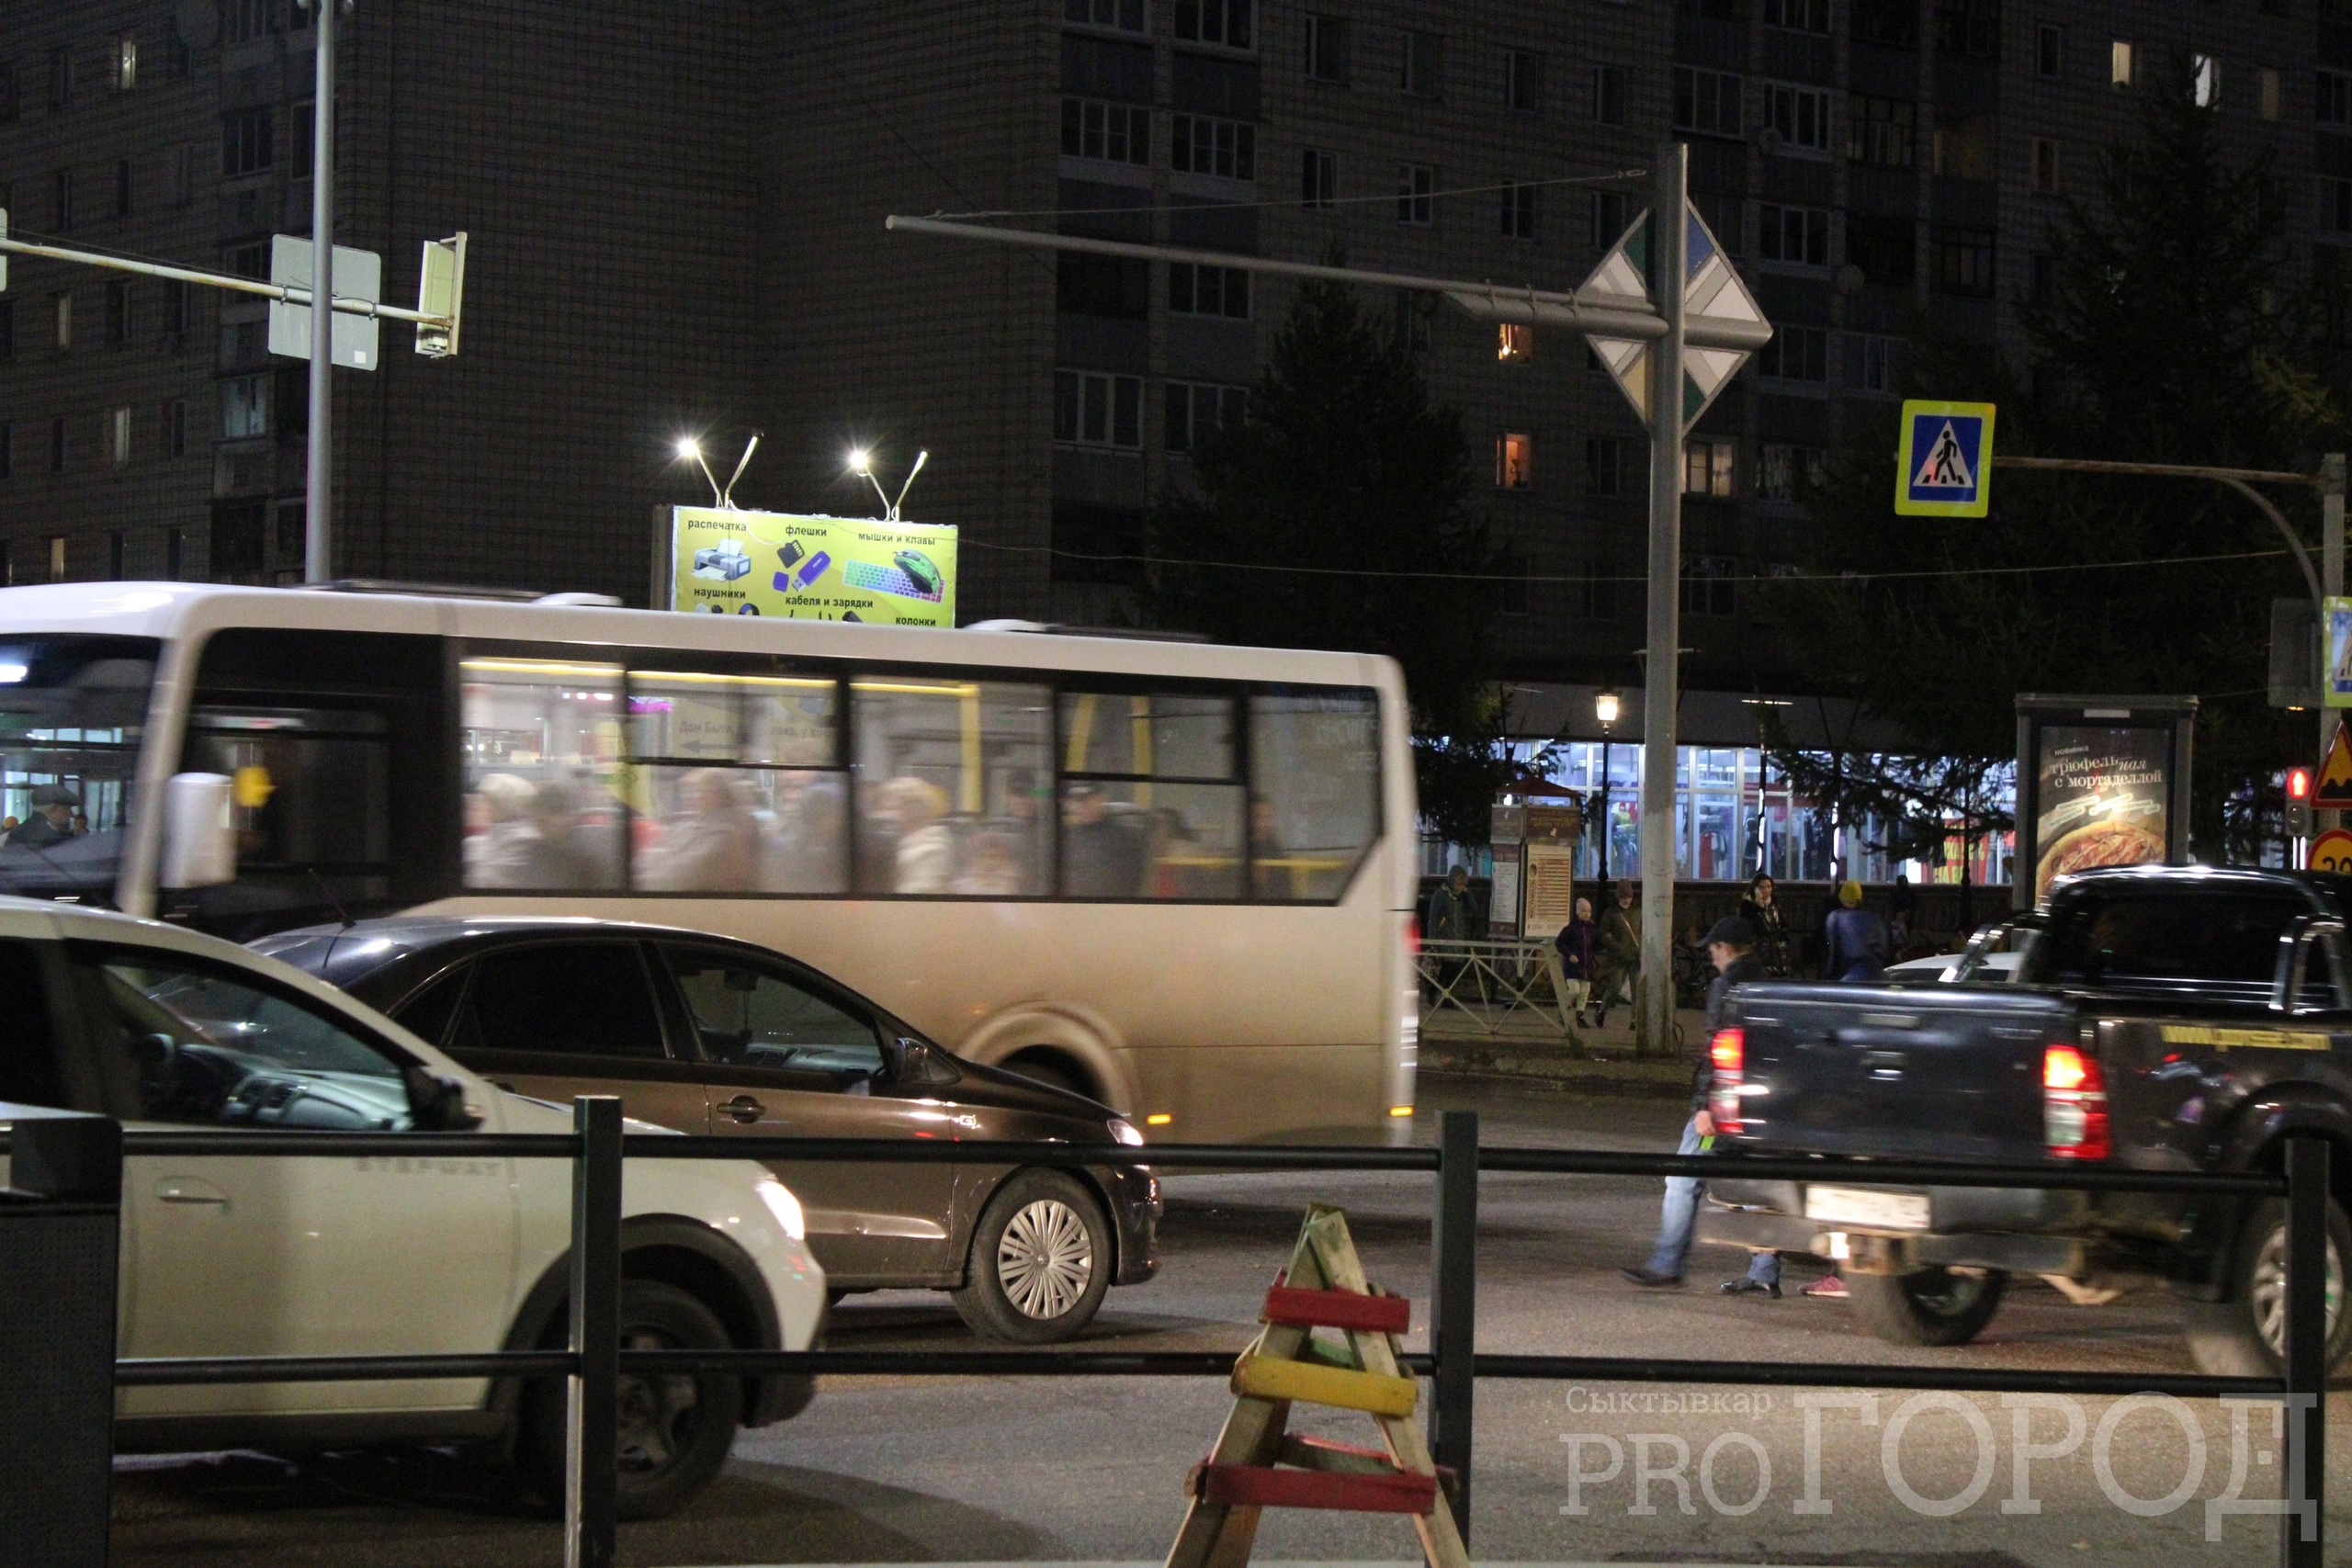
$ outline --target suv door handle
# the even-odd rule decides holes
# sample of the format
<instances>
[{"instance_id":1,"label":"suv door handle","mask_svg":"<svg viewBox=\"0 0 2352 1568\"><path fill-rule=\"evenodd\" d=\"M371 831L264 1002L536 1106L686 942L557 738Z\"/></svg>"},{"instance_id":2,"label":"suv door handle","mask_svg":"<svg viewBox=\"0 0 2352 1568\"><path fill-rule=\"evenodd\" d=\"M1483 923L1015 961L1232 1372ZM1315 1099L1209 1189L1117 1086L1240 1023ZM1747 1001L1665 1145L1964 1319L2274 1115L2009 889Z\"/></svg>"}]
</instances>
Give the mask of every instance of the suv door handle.
<instances>
[{"instance_id":1,"label":"suv door handle","mask_svg":"<svg viewBox=\"0 0 2352 1568\"><path fill-rule=\"evenodd\" d=\"M229 1198L226 1192L210 1182L192 1177L167 1176L158 1179L155 1190L156 1198L164 1203L179 1204L228 1206Z\"/></svg>"},{"instance_id":2,"label":"suv door handle","mask_svg":"<svg viewBox=\"0 0 2352 1568\"><path fill-rule=\"evenodd\" d=\"M763 1115L764 1108L761 1102L747 1094L741 1094L720 1104L717 1109L738 1122L746 1125L756 1122Z\"/></svg>"}]
</instances>

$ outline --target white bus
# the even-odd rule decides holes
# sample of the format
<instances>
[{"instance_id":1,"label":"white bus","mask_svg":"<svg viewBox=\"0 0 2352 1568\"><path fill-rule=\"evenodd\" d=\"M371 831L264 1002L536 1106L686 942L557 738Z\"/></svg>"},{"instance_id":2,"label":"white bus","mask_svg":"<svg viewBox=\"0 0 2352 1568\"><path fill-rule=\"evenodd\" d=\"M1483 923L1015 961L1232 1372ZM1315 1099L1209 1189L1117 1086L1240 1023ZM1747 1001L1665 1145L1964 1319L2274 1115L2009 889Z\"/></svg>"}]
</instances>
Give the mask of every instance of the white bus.
<instances>
[{"instance_id":1,"label":"white bus","mask_svg":"<svg viewBox=\"0 0 2352 1568\"><path fill-rule=\"evenodd\" d=\"M107 904L243 940L295 925L403 910L616 917L723 933L773 947L834 975L969 1059L1009 1066L1093 1093L1163 1141L1380 1141L1403 1135L1413 1098L1418 1002L1410 952L1417 832L1406 697L1396 665L1380 658L1098 637L687 615L469 597L141 583L87 583L0 590L0 892ZM179 804L219 798L228 777L234 859L217 825Z\"/></svg>"}]
</instances>

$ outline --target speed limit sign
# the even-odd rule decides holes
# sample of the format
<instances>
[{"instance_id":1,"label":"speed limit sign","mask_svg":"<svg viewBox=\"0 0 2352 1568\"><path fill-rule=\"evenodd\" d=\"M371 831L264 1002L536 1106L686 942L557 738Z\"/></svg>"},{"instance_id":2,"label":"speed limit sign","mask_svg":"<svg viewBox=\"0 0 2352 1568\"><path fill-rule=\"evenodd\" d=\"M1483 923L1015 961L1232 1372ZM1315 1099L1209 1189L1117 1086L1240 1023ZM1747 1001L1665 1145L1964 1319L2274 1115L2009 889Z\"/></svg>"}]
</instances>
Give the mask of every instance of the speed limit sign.
<instances>
[{"instance_id":1,"label":"speed limit sign","mask_svg":"<svg viewBox=\"0 0 2352 1568\"><path fill-rule=\"evenodd\" d=\"M2352 874L2352 830L2338 828L2330 829L2315 838L2310 846L2308 868L2314 871Z\"/></svg>"}]
</instances>

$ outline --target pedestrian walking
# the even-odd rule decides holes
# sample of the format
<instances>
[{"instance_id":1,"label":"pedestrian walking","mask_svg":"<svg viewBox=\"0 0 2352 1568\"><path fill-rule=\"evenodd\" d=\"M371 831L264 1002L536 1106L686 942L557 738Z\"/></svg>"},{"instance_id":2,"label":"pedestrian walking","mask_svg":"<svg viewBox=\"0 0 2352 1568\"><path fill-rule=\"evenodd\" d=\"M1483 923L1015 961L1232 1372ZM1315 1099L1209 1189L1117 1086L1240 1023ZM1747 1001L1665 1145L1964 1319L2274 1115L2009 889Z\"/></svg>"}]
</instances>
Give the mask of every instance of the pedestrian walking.
<instances>
[{"instance_id":1,"label":"pedestrian walking","mask_svg":"<svg viewBox=\"0 0 2352 1568\"><path fill-rule=\"evenodd\" d=\"M1473 900L1469 886L1470 879L1467 868L1457 863L1450 869L1446 881L1430 894L1424 937L1439 941L1469 941Z\"/></svg>"},{"instance_id":2,"label":"pedestrian walking","mask_svg":"<svg viewBox=\"0 0 2352 1568\"><path fill-rule=\"evenodd\" d=\"M1824 926L1825 957L1822 978L1840 982L1869 983L1883 976L1887 949L1887 932L1876 915L1862 907L1862 891L1858 882L1848 880L1838 889L1838 908L1830 913Z\"/></svg>"},{"instance_id":3,"label":"pedestrian walking","mask_svg":"<svg viewBox=\"0 0 2352 1568\"><path fill-rule=\"evenodd\" d=\"M1690 1117L1678 1145L1678 1155L1711 1153L1716 1128L1707 1102L1713 1074L1712 1038L1726 1021L1729 992L1739 984L1768 978L1756 955L1758 933L1747 920L1733 915L1718 921L1702 939L1716 974L1707 991L1705 1028L1694 1072ZM1651 1257L1645 1265L1623 1268L1620 1273L1631 1282L1647 1288L1680 1287L1705 1185L1699 1177L1667 1178L1659 1232ZM1776 1252L1753 1252L1746 1275L1721 1286L1724 1295L1760 1294L1776 1299L1781 1295L1780 1260Z\"/></svg>"},{"instance_id":4,"label":"pedestrian walking","mask_svg":"<svg viewBox=\"0 0 2352 1568\"><path fill-rule=\"evenodd\" d=\"M1628 981L1638 983L1641 957L1641 941L1637 919L1634 912L1634 886L1629 880L1620 879L1615 885L1611 907L1603 912L1596 928L1597 972L1591 990L1596 1028L1606 1028L1607 1013Z\"/></svg>"},{"instance_id":5,"label":"pedestrian walking","mask_svg":"<svg viewBox=\"0 0 2352 1568\"><path fill-rule=\"evenodd\" d=\"M1788 935L1781 907L1777 904L1774 880L1760 870L1751 877L1747 894L1740 902L1737 913L1756 929L1758 941L1757 956L1770 976L1781 979L1790 974L1790 952Z\"/></svg>"},{"instance_id":6,"label":"pedestrian walking","mask_svg":"<svg viewBox=\"0 0 2352 1568\"><path fill-rule=\"evenodd\" d=\"M1586 1027L1585 1010L1598 956L1598 937L1590 898L1579 897L1574 901L1573 919L1555 934L1555 945L1565 988L1561 1000L1564 1008L1572 1012L1577 1028Z\"/></svg>"}]
</instances>

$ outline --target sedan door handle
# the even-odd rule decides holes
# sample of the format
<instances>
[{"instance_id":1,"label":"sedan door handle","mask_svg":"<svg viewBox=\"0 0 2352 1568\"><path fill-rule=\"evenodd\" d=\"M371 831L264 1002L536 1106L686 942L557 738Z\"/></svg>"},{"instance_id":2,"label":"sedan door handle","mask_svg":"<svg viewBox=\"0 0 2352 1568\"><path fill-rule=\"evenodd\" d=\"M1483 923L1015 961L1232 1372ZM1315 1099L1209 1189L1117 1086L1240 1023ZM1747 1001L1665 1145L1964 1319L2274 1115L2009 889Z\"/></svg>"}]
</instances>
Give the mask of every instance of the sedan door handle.
<instances>
[{"instance_id":1,"label":"sedan door handle","mask_svg":"<svg viewBox=\"0 0 2352 1568\"><path fill-rule=\"evenodd\" d=\"M227 1206L230 1200L226 1192L209 1182L191 1177L167 1176L158 1179L155 1190L156 1198L164 1203Z\"/></svg>"},{"instance_id":2,"label":"sedan door handle","mask_svg":"<svg viewBox=\"0 0 2352 1568\"><path fill-rule=\"evenodd\" d=\"M717 1107L718 1111L741 1124L751 1124L759 1121L764 1113L764 1107L760 1101L746 1094L740 1094Z\"/></svg>"}]
</instances>

